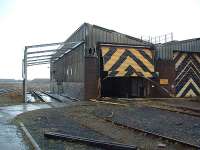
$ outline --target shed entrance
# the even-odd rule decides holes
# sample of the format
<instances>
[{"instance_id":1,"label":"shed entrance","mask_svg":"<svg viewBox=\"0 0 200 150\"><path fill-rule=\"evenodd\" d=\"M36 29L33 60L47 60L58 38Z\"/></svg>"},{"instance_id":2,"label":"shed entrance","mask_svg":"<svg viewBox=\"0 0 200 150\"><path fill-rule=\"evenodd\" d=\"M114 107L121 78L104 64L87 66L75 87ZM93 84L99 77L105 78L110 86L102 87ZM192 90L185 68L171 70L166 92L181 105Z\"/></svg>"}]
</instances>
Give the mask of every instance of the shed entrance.
<instances>
[{"instance_id":1,"label":"shed entrance","mask_svg":"<svg viewBox=\"0 0 200 150\"><path fill-rule=\"evenodd\" d=\"M144 78L153 78L154 71L154 67L152 50L149 48L144 47L140 46L126 46L101 45L100 49L101 51L101 70L102 72L101 77L102 81L101 84L102 86L101 91L101 95L103 96L126 97L143 97L148 96L149 92L149 82Z\"/></svg>"},{"instance_id":2,"label":"shed entrance","mask_svg":"<svg viewBox=\"0 0 200 150\"><path fill-rule=\"evenodd\" d=\"M175 64L176 75L175 82L176 93L176 97L190 97L199 96L200 94L200 53L176 52L174 52L173 57Z\"/></svg>"}]
</instances>

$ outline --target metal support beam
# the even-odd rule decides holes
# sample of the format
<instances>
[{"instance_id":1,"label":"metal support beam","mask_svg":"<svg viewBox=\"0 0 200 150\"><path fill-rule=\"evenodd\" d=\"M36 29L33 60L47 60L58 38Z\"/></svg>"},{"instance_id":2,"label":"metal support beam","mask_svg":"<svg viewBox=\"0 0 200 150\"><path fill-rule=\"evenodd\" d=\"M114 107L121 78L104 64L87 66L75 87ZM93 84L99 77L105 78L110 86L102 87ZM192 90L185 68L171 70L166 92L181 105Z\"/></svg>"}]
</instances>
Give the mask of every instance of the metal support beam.
<instances>
[{"instance_id":1,"label":"metal support beam","mask_svg":"<svg viewBox=\"0 0 200 150\"><path fill-rule=\"evenodd\" d=\"M45 55L35 56L27 57L27 59L39 58L44 57L52 57L54 54L50 55Z\"/></svg>"},{"instance_id":2,"label":"metal support beam","mask_svg":"<svg viewBox=\"0 0 200 150\"><path fill-rule=\"evenodd\" d=\"M36 45L26 46L27 48L31 48L44 47L57 45L61 45L65 43L64 42L60 42L58 43L54 43L42 44Z\"/></svg>"},{"instance_id":3,"label":"metal support beam","mask_svg":"<svg viewBox=\"0 0 200 150\"><path fill-rule=\"evenodd\" d=\"M59 49L53 49L51 50L45 50L32 52L27 52L28 55L31 54L43 53L50 52L56 52L61 51L65 52L67 50Z\"/></svg>"},{"instance_id":4,"label":"metal support beam","mask_svg":"<svg viewBox=\"0 0 200 150\"><path fill-rule=\"evenodd\" d=\"M26 97L27 89L27 47L25 47L24 54L23 69L23 97L25 103L27 100L27 95Z\"/></svg>"},{"instance_id":5,"label":"metal support beam","mask_svg":"<svg viewBox=\"0 0 200 150\"><path fill-rule=\"evenodd\" d=\"M56 58L54 58L48 57L50 58L39 59L27 60L27 63L34 62L47 60L52 60Z\"/></svg>"},{"instance_id":6,"label":"metal support beam","mask_svg":"<svg viewBox=\"0 0 200 150\"><path fill-rule=\"evenodd\" d=\"M44 63L39 63L29 64L26 66L31 66L40 65L49 64L51 63L48 62Z\"/></svg>"},{"instance_id":7,"label":"metal support beam","mask_svg":"<svg viewBox=\"0 0 200 150\"><path fill-rule=\"evenodd\" d=\"M48 64L52 61L40 61L42 62L37 62L27 63L27 66L39 64Z\"/></svg>"},{"instance_id":8,"label":"metal support beam","mask_svg":"<svg viewBox=\"0 0 200 150\"><path fill-rule=\"evenodd\" d=\"M41 63L46 62L44 63L49 62L51 62L51 60L47 60L45 61L40 61L36 62L38 61L34 62L31 62L27 63L27 65L37 63Z\"/></svg>"},{"instance_id":9,"label":"metal support beam","mask_svg":"<svg viewBox=\"0 0 200 150\"><path fill-rule=\"evenodd\" d=\"M30 66L46 64L48 64L55 61L57 59L58 59L66 53L70 52L70 51L76 47L77 47L83 43L84 43L84 41L80 41L78 42L62 42L56 43L42 44L36 45L26 46L24 52L24 58L22 63L23 67L22 67L23 85L23 96L24 102L27 102L27 95L26 97L27 89L27 67ZM38 48L49 47L52 46L58 46L58 48L56 49L52 47L51 49L35 51L34 52L33 48ZM32 49L32 51L29 51L29 49ZM36 54L35 56L31 54ZM50 54L47 53L50 52ZM31 55L33 56L30 56ZM58 55L60 56L57 56ZM40 59L37 59L38 58Z\"/></svg>"}]
</instances>

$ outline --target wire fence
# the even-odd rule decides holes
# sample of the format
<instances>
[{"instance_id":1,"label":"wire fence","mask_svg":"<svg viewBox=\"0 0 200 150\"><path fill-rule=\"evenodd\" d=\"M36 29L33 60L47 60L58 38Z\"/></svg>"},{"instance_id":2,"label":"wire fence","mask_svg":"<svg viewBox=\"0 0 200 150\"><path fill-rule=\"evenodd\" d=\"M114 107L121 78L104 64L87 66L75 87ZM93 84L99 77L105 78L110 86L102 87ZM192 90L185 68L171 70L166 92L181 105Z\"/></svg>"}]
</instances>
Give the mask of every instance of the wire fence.
<instances>
[{"instance_id":1,"label":"wire fence","mask_svg":"<svg viewBox=\"0 0 200 150\"><path fill-rule=\"evenodd\" d=\"M173 33L171 33L173 32L169 33L163 35L157 36L151 37L153 36L141 36L141 39L148 42L155 44L164 43L168 42L173 41Z\"/></svg>"}]
</instances>

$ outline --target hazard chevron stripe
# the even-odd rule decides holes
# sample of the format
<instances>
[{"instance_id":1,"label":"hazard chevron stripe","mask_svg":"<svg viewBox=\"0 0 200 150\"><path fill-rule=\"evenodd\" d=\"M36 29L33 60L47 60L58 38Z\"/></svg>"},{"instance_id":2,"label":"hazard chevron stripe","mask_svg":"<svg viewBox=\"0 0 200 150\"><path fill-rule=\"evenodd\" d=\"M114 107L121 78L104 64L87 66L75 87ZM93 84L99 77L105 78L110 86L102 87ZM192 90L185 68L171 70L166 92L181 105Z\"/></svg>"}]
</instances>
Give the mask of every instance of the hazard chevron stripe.
<instances>
[{"instance_id":1,"label":"hazard chevron stripe","mask_svg":"<svg viewBox=\"0 0 200 150\"><path fill-rule=\"evenodd\" d=\"M178 92L176 97L181 97L182 96L184 91L187 89L189 85L192 85L194 88L195 89L199 92L197 93L200 94L200 87L194 82L192 78L190 78L187 83L183 86L179 92ZM191 89L191 88L190 87L190 89Z\"/></svg>"},{"instance_id":2,"label":"hazard chevron stripe","mask_svg":"<svg viewBox=\"0 0 200 150\"><path fill-rule=\"evenodd\" d=\"M178 80L176 83L176 87L180 82L182 82L184 78L185 80L185 76L189 74L191 74L195 75L198 79L199 81L200 79L200 75L197 75L197 74L191 66L186 72L187 73L183 74L182 75Z\"/></svg>"},{"instance_id":3,"label":"hazard chevron stripe","mask_svg":"<svg viewBox=\"0 0 200 150\"><path fill-rule=\"evenodd\" d=\"M197 96L193 90L191 89L186 93L185 97L192 97Z\"/></svg>"},{"instance_id":4,"label":"hazard chevron stripe","mask_svg":"<svg viewBox=\"0 0 200 150\"><path fill-rule=\"evenodd\" d=\"M176 75L175 81L176 93L176 97L182 97L195 96L199 96L200 94L200 54L196 53L195 53L176 52L175 51L173 58L175 63Z\"/></svg>"},{"instance_id":5,"label":"hazard chevron stripe","mask_svg":"<svg viewBox=\"0 0 200 150\"><path fill-rule=\"evenodd\" d=\"M193 55L199 64L200 64L200 56L199 56L196 54Z\"/></svg>"},{"instance_id":6,"label":"hazard chevron stripe","mask_svg":"<svg viewBox=\"0 0 200 150\"><path fill-rule=\"evenodd\" d=\"M104 71L106 71L108 72L108 76L114 77L131 76L142 76L150 78L153 77L154 69L153 58L152 51L149 49L141 49L118 47L102 46L101 49L101 51L103 59L103 65Z\"/></svg>"}]
</instances>

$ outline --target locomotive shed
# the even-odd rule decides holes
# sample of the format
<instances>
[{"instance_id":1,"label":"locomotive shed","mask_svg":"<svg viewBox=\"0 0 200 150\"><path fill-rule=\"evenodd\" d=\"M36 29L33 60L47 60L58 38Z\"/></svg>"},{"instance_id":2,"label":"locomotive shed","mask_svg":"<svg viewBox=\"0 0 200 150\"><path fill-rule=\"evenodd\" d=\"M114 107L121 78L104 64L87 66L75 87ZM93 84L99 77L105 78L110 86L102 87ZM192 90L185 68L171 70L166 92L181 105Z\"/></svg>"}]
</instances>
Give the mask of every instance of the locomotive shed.
<instances>
[{"instance_id":1,"label":"locomotive shed","mask_svg":"<svg viewBox=\"0 0 200 150\"><path fill-rule=\"evenodd\" d=\"M181 147L199 148L199 112L200 78L200 39L193 39L182 41L171 41L163 43L152 43L114 31L86 23L79 27L65 42L29 46L25 48L40 47L54 45L60 45L56 49L33 51L26 51L29 56L24 59L25 82L27 78L27 72L26 61L28 66L50 63L50 91L47 95L57 99L61 97L74 102L72 103L65 101L69 107L66 112L66 106L62 110L55 105L53 109L49 109L48 113L44 113L44 118L48 118L54 114L55 121L46 120L53 123L49 126L43 119L46 129L50 129L52 124L58 131L66 131L66 125L63 125L64 128L60 127L64 120L71 118L86 127L112 138L121 143L120 139L125 140L125 144L132 144L139 147L144 147L145 140L153 143L152 147L159 147L160 144L167 149L172 149L171 147ZM68 134L64 135L59 132L45 132L45 136L55 138L61 138L69 139ZM140 137L138 141L132 141L133 137L123 138L125 134L129 135L131 133ZM124 128L132 131L130 132L125 132L115 135L114 129L118 130ZM29 127L29 117L25 117L25 125ZM111 124L115 126L110 128L113 132L104 130ZM76 135L73 130L69 128L70 135ZM55 52L50 55L43 55L48 51ZM38 136L44 138L42 133L33 133ZM91 137L91 139L82 139L90 142L96 137ZM77 139L85 135L79 132ZM44 53L42 55L30 56L36 53ZM44 139L36 141L41 145ZM39 115L43 114L44 110L38 111ZM63 118L58 115L63 113L66 113ZM36 116L34 111L30 117ZM26 81L24 88L26 92ZM89 101L78 101L80 100L91 100ZM30 127L30 131L35 130ZM162 127L161 123L166 125ZM32 121L37 124L36 120ZM40 127L39 123L36 128ZM40 130L43 131L43 126ZM187 99L184 97L191 97ZM71 124L66 122L67 125Z\"/></svg>"},{"instance_id":2,"label":"locomotive shed","mask_svg":"<svg viewBox=\"0 0 200 150\"><path fill-rule=\"evenodd\" d=\"M50 64L51 80L51 91L57 93L80 99L88 99L102 97L124 97L128 98L141 97L181 97L200 96L200 39L194 39L182 41L173 41L162 44L153 44L131 36L97 26L85 23L64 42L72 42L85 41L75 48L64 54L58 59Z\"/></svg>"},{"instance_id":3,"label":"locomotive shed","mask_svg":"<svg viewBox=\"0 0 200 150\"><path fill-rule=\"evenodd\" d=\"M51 72L51 90L55 93L60 93L80 99L86 99L109 96L110 97L147 97L151 95L151 82L147 79L151 79L155 78L155 66L154 57L155 53L154 50L155 48L153 44L144 41L115 31L106 29L98 26L85 23L64 42L68 42L85 41L77 47L50 64Z\"/></svg>"},{"instance_id":4,"label":"locomotive shed","mask_svg":"<svg viewBox=\"0 0 200 150\"><path fill-rule=\"evenodd\" d=\"M135 98L141 97L139 98L149 97L153 98L170 97L195 97L200 95L200 38L181 41L171 41L163 43L158 43L152 44L152 41L146 41L95 25L84 23L65 41L60 43L54 43L30 46L25 47L24 64L24 68L23 72L24 76L24 95L26 95L27 67L28 66L50 63L50 88L51 92L72 98L83 100L94 99L102 97ZM53 50L30 52L27 51L28 48L49 46L55 44L60 45L57 49ZM53 52L55 53L48 55L27 57L27 55L38 53ZM33 58L38 58L35 60L30 60ZM44 56L50 56L48 59ZM39 58L46 58L44 59L38 59Z\"/></svg>"}]
</instances>

